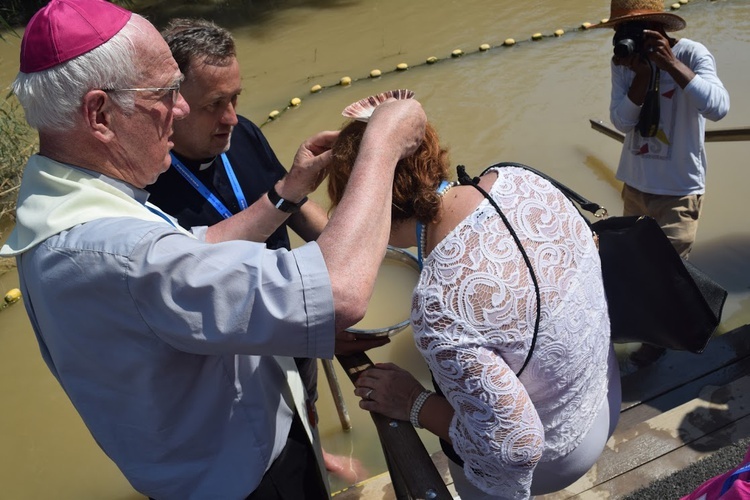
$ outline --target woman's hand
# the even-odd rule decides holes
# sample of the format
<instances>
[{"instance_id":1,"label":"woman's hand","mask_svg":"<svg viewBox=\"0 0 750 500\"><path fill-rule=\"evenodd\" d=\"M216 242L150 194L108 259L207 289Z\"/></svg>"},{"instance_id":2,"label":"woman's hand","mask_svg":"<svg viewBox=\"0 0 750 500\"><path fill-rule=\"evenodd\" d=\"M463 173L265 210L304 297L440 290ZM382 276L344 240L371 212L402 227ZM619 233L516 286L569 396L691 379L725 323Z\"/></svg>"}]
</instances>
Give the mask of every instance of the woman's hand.
<instances>
[{"instance_id":1,"label":"woman's hand","mask_svg":"<svg viewBox=\"0 0 750 500\"><path fill-rule=\"evenodd\" d=\"M368 369L360 375L355 384L355 395L363 398L360 402L360 407L368 411L376 412L397 420L409 421L410 412L413 404L418 395L425 390L412 374L392 363L379 363L373 368Z\"/></svg>"}]
</instances>

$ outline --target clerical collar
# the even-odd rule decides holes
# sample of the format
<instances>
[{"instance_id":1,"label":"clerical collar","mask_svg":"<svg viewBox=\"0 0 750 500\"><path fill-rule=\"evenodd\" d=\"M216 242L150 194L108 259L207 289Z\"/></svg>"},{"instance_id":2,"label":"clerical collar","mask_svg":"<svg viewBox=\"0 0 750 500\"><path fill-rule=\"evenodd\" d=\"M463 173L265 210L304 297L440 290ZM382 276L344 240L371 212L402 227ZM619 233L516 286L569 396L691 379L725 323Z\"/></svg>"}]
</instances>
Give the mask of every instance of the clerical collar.
<instances>
[{"instance_id":1,"label":"clerical collar","mask_svg":"<svg viewBox=\"0 0 750 500\"><path fill-rule=\"evenodd\" d=\"M172 150L172 154L177 158L188 168L193 171L203 171L207 169L212 166L218 157L219 156L211 157L213 158L195 160L187 158L180 154Z\"/></svg>"}]
</instances>

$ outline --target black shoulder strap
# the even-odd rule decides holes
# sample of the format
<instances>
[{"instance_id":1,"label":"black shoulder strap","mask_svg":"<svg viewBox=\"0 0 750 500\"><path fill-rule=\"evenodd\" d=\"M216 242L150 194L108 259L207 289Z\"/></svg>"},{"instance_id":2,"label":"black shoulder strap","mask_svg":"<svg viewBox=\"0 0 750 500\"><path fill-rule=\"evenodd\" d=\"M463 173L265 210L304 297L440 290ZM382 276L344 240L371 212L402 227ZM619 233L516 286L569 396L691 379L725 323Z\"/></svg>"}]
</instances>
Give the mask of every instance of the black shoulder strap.
<instances>
[{"instance_id":1,"label":"black shoulder strap","mask_svg":"<svg viewBox=\"0 0 750 500\"><path fill-rule=\"evenodd\" d=\"M536 317L534 330L530 348L526 358L521 368L516 374L518 378L524 370L530 361L536 342L538 333L541 309L541 304L539 288L537 278L530 260L516 233L510 224L508 220L498 205L485 190L478 185L479 181L478 177L472 179L467 174L463 165L458 165L457 170L459 183L462 185L470 185L474 187L483 194L483 195L495 209L503 221L512 236L522 255L528 269L535 288L536 300Z\"/></svg>"},{"instance_id":2,"label":"black shoulder strap","mask_svg":"<svg viewBox=\"0 0 750 500\"><path fill-rule=\"evenodd\" d=\"M607 210L603 206L589 200L555 179L542 172L523 164L512 162L500 162L485 169L480 176L485 174L489 170L499 167L515 167L527 170L547 180L564 194L572 201L579 205L584 210L589 212L598 218L607 216Z\"/></svg>"}]
</instances>

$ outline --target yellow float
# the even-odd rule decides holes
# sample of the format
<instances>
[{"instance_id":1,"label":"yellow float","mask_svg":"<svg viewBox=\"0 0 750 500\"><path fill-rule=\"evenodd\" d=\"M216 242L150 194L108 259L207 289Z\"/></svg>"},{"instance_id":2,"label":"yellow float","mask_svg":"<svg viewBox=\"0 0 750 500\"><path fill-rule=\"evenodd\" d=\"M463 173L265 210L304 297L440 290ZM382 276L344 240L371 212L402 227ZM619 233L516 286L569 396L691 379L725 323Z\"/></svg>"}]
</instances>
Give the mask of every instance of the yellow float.
<instances>
[{"instance_id":1,"label":"yellow float","mask_svg":"<svg viewBox=\"0 0 750 500\"><path fill-rule=\"evenodd\" d=\"M346 76L344 77L342 77L339 82L341 86L347 86L351 84L352 83L352 79L350 77Z\"/></svg>"},{"instance_id":2,"label":"yellow float","mask_svg":"<svg viewBox=\"0 0 750 500\"><path fill-rule=\"evenodd\" d=\"M294 107L296 107L300 105L301 103L301 99L296 97L290 100L290 105Z\"/></svg>"},{"instance_id":3,"label":"yellow float","mask_svg":"<svg viewBox=\"0 0 750 500\"><path fill-rule=\"evenodd\" d=\"M408 65L405 63L399 63L396 67L397 70L402 71L406 70L408 69Z\"/></svg>"},{"instance_id":4,"label":"yellow float","mask_svg":"<svg viewBox=\"0 0 750 500\"><path fill-rule=\"evenodd\" d=\"M312 93L316 93L322 90L322 86L318 84L317 84L312 87L311 86L310 92Z\"/></svg>"},{"instance_id":5,"label":"yellow float","mask_svg":"<svg viewBox=\"0 0 750 500\"><path fill-rule=\"evenodd\" d=\"M21 299L21 293L19 289L15 288L10 290L4 295L4 300L6 304L12 304L16 302Z\"/></svg>"},{"instance_id":6,"label":"yellow float","mask_svg":"<svg viewBox=\"0 0 750 500\"><path fill-rule=\"evenodd\" d=\"M382 74L381 70L377 69L373 69L370 73L370 77L372 78L376 78L381 76Z\"/></svg>"}]
</instances>

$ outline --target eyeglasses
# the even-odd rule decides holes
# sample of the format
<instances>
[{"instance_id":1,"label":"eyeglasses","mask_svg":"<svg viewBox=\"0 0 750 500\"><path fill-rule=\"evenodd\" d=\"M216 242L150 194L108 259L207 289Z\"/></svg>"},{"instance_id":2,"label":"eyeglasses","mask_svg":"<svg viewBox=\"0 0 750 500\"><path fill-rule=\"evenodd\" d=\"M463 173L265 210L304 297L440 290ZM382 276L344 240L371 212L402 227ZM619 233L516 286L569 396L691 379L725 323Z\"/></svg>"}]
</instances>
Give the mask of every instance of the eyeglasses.
<instances>
[{"instance_id":1,"label":"eyeglasses","mask_svg":"<svg viewBox=\"0 0 750 500\"><path fill-rule=\"evenodd\" d=\"M112 89L101 89L105 92L122 92L126 91L139 92L143 91L154 92L162 92L165 96L167 92L169 92L171 105L175 105L177 101L177 97L180 91L181 83L176 83L178 84L168 87L156 87L134 88Z\"/></svg>"}]
</instances>

